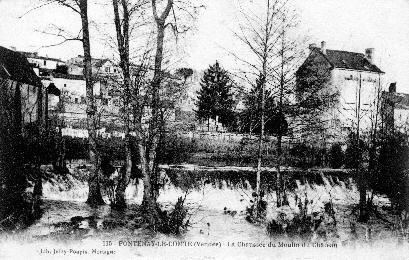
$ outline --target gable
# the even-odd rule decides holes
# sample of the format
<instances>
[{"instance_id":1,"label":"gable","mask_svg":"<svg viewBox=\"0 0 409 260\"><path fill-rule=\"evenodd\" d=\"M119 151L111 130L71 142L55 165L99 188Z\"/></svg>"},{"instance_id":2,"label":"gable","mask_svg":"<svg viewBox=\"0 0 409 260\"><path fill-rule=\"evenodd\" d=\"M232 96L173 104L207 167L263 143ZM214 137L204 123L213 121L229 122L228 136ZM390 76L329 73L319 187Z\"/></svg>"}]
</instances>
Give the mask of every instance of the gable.
<instances>
[{"instance_id":1,"label":"gable","mask_svg":"<svg viewBox=\"0 0 409 260\"><path fill-rule=\"evenodd\" d=\"M325 55L320 48L315 47L311 49L311 50L309 55L305 61L300 67L299 70L303 69L307 66L319 66L325 63L328 63L332 70L334 68L369 72L380 73L385 73L375 65L367 60L364 54L345 51L333 50L326 50Z\"/></svg>"},{"instance_id":2,"label":"gable","mask_svg":"<svg viewBox=\"0 0 409 260\"><path fill-rule=\"evenodd\" d=\"M21 54L0 46L0 77L8 79L33 86L43 86L40 80L33 70L31 66L26 57Z\"/></svg>"},{"instance_id":3,"label":"gable","mask_svg":"<svg viewBox=\"0 0 409 260\"><path fill-rule=\"evenodd\" d=\"M329 69L333 69L334 66L331 63L324 55L316 50L313 49L302 65L299 67L296 73L297 75L301 75L304 71L310 68L318 68Z\"/></svg>"}]
</instances>

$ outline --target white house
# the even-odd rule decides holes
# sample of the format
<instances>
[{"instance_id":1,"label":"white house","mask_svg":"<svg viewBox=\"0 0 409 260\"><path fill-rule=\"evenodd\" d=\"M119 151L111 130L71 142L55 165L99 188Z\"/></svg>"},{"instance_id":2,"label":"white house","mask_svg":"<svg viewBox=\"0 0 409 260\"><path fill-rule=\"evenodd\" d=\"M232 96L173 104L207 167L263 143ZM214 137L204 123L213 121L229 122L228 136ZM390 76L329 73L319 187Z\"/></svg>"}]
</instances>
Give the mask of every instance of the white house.
<instances>
[{"instance_id":1,"label":"white house","mask_svg":"<svg viewBox=\"0 0 409 260\"><path fill-rule=\"evenodd\" d=\"M326 68L328 72L328 80L323 87L331 88L339 93L339 98L337 104L332 108L326 112L328 135L336 138L347 135L350 131L355 131L358 126L364 132L372 126L379 110L381 93L385 89L384 78L384 72L375 65L375 51L372 47L365 50L365 54L346 51L327 49L324 40L319 48L314 44L310 44L310 53L304 62L297 71L297 81L302 77L308 77L309 75L304 73L310 68L317 67Z\"/></svg>"},{"instance_id":2,"label":"white house","mask_svg":"<svg viewBox=\"0 0 409 260\"><path fill-rule=\"evenodd\" d=\"M40 69L49 70L54 70L60 65L66 65L64 64L66 63L59 59L46 56L41 56L36 52L26 52L20 51L19 53L23 54L32 65L32 66Z\"/></svg>"},{"instance_id":3,"label":"white house","mask_svg":"<svg viewBox=\"0 0 409 260\"><path fill-rule=\"evenodd\" d=\"M100 59L92 58L91 62L92 66L92 73L95 75L103 75L107 76L112 75L117 75L121 72L119 68L114 62L109 59ZM68 73L74 75L83 75L83 62L84 58L82 55L78 55L78 56L70 59L66 61L66 65L68 66Z\"/></svg>"}]
</instances>

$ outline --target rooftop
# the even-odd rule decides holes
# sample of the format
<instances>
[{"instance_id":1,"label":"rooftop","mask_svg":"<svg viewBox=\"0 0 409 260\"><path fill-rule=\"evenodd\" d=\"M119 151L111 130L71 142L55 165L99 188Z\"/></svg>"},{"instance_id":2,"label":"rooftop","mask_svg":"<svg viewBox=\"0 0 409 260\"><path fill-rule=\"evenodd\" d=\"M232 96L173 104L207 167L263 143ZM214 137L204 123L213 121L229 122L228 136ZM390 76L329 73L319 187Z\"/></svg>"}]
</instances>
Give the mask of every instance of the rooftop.
<instances>
[{"instance_id":1,"label":"rooftop","mask_svg":"<svg viewBox=\"0 0 409 260\"><path fill-rule=\"evenodd\" d=\"M393 103L395 108L398 109L409 109L409 94L404 93L400 93L388 92L384 91L383 94L384 98L386 98Z\"/></svg>"},{"instance_id":2,"label":"rooftop","mask_svg":"<svg viewBox=\"0 0 409 260\"><path fill-rule=\"evenodd\" d=\"M372 64L365 56L365 54L345 51L327 49L325 55L318 46L313 48L313 49L323 55L334 68L338 68L355 70L372 72L379 73L385 73L379 69L376 65Z\"/></svg>"},{"instance_id":3,"label":"rooftop","mask_svg":"<svg viewBox=\"0 0 409 260\"><path fill-rule=\"evenodd\" d=\"M19 53L6 48L0 46L0 77L3 78L34 86L43 86L38 76L36 75L26 57Z\"/></svg>"},{"instance_id":4,"label":"rooftop","mask_svg":"<svg viewBox=\"0 0 409 260\"><path fill-rule=\"evenodd\" d=\"M41 56L37 54L39 53L35 52L28 52L20 51L18 52L28 58L40 59L53 61L60 62L62 63L63 61L59 59L55 58L51 58L46 56Z\"/></svg>"}]
</instances>

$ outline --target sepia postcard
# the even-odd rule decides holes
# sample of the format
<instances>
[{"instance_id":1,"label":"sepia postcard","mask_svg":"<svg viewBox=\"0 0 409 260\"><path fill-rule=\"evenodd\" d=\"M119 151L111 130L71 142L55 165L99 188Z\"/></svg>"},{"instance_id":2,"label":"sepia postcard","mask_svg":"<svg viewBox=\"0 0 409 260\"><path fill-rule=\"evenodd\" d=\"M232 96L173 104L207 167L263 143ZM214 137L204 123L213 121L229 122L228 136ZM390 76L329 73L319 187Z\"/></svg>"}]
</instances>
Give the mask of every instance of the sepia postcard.
<instances>
[{"instance_id":1,"label":"sepia postcard","mask_svg":"<svg viewBox=\"0 0 409 260\"><path fill-rule=\"evenodd\" d=\"M225 259L280 259L303 260L339 259L409 260L409 0L31 0L0 0L0 259L163 259L200 260Z\"/></svg>"}]
</instances>

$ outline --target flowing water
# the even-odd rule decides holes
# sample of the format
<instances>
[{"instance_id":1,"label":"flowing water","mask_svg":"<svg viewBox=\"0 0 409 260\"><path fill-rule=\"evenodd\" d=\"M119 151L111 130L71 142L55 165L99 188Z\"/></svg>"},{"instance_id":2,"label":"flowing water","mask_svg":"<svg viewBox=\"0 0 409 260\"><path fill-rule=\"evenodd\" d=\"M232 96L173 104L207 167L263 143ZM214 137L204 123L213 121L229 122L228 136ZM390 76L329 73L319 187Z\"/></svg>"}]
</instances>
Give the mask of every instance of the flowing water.
<instances>
[{"instance_id":1,"label":"flowing water","mask_svg":"<svg viewBox=\"0 0 409 260\"><path fill-rule=\"evenodd\" d=\"M229 177L224 178L220 176L209 181L208 174L202 178L196 179L188 185L182 185L180 180L174 180L178 185L173 184L169 179L160 192L159 203L165 207L170 207L182 196L186 196L186 201L189 211L191 227L185 235L185 238L193 238L197 236L220 240L227 240L239 237L252 241L263 239L269 239L263 226L258 226L248 223L245 219L245 210L250 204L254 190L249 180L232 181ZM47 182L43 185L45 213L39 221L28 230L31 235L43 235L52 230L52 224L69 221L73 216L95 216L102 219L111 212L109 204L95 209L85 204L88 190L87 184L69 176L69 184L58 182ZM296 179L289 197L290 206L296 213L298 209L295 203L295 196L306 198L312 202L309 208L310 212L322 210L325 202L331 201L336 204L349 205L358 202L358 192L355 185L351 179L345 178L345 181L333 180L321 174L320 184L310 183L304 179ZM143 196L143 184L141 180L135 180L127 187L126 196L128 204L140 204ZM274 205L275 197L275 192L268 192L266 198L268 205ZM268 215L275 216L274 207L270 206L268 210ZM231 214L225 214L225 207Z\"/></svg>"},{"instance_id":2,"label":"flowing water","mask_svg":"<svg viewBox=\"0 0 409 260\"><path fill-rule=\"evenodd\" d=\"M212 175L207 173L186 182L189 170L177 175L179 179L168 168L169 177L160 192L159 203L165 208L171 208L180 196L186 196L185 203L188 207L191 226L182 237L174 237L150 233L142 229L132 230L125 228L118 228L111 230L98 229L80 238L82 242L101 247L102 240L119 241L151 240L202 241L221 243L225 246L232 242L271 243L275 240L267 235L265 226L251 224L245 220L245 210L250 204L254 190L254 180L247 172L244 177L236 178L241 173L223 175L218 173ZM102 219L112 213L109 205L92 208L85 203L88 190L87 184L68 175L68 182L48 181L43 184L44 200L44 214L36 223L19 234L17 240L22 238L30 243L34 243L37 237L46 236L55 231L55 223L69 222L72 217L79 216L85 217L93 215L97 219ZM356 186L350 177L331 177L321 173L313 178L302 178L294 177L289 185L290 189L289 196L290 209L294 212L298 211L295 201L296 197L310 200L309 212L322 211L325 203L331 201L335 204L337 211L348 210L359 201L359 195ZM192 259L204 259L195 257L202 254L204 249L210 256L215 254L224 258L239 254L244 259L255 257L250 248L211 247L178 247L184 255L188 255ZM138 205L142 202L143 184L141 180L133 180L126 190L127 203ZM115 253L129 254L140 256L158 256L147 247L126 247ZM340 231L340 241L349 240L349 220L338 216ZM268 201L267 218L274 218L277 213L274 206L275 194L271 189L264 198ZM174 247L168 247L160 249L170 257L175 255ZM277 250L273 253L277 256L295 253L284 249ZM387 199L381 197L374 199L381 203L388 203ZM266 254L271 254L271 249L257 248ZM264 176L266 183L270 177L274 180L274 174ZM333 251L326 249L322 251L331 255ZM46 246L56 241L47 240ZM225 207L230 214L226 214ZM109 198L105 197L107 203ZM383 232L378 235L383 236Z\"/></svg>"}]
</instances>

